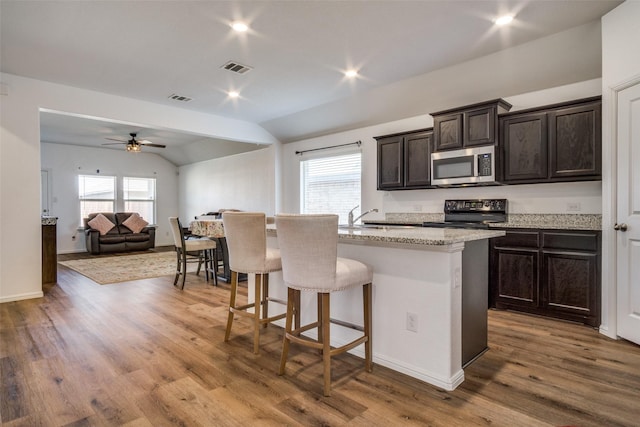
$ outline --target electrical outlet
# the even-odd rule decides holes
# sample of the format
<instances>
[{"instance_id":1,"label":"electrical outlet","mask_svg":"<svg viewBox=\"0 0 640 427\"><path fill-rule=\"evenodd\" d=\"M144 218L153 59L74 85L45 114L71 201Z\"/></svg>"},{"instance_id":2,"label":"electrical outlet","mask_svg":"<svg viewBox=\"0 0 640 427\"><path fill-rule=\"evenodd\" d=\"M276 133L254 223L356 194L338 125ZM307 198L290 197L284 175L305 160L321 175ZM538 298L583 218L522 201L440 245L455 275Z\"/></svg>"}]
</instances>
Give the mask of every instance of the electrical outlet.
<instances>
[{"instance_id":1,"label":"electrical outlet","mask_svg":"<svg viewBox=\"0 0 640 427\"><path fill-rule=\"evenodd\" d=\"M459 288L461 285L461 270L459 267L454 269L454 288Z\"/></svg>"},{"instance_id":2,"label":"electrical outlet","mask_svg":"<svg viewBox=\"0 0 640 427\"><path fill-rule=\"evenodd\" d=\"M418 328L418 315L414 313L408 312L406 314L406 328L408 331L417 332Z\"/></svg>"},{"instance_id":3,"label":"electrical outlet","mask_svg":"<svg viewBox=\"0 0 640 427\"><path fill-rule=\"evenodd\" d=\"M581 211L581 206L580 202L568 202L566 206L567 206L567 211L570 212L577 212Z\"/></svg>"}]
</instances>

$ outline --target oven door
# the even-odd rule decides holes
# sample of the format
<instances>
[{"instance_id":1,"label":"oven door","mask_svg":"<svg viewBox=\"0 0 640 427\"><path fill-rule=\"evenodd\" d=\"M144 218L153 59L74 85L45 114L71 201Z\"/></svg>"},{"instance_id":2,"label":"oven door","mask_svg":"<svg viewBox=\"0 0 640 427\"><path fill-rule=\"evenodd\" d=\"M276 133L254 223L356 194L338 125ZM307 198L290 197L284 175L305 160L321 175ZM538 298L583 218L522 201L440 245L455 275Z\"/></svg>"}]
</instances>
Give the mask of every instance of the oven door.
<instances>
[{"instance_id":1,"label":"oven door","mask_svg":"<svg viewBox=\"0 0 640 427\"><path fill-rule=\"evenodd\" d=\"M466 149L432 153L431 158L431 184L435 186L465 185L482 184L495 184L495 146L486 146Z\"/></svg>"}]
</instances>

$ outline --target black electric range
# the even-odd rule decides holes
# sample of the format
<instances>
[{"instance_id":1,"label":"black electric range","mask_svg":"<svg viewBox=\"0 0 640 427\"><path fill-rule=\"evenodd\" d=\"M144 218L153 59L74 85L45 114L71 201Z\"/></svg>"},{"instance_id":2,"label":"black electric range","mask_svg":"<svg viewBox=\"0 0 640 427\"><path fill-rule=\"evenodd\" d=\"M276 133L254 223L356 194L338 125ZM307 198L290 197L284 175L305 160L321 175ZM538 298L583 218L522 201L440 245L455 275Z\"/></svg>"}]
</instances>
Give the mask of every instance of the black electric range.
<instances>
[{"instance_id":1,"label":"black electric range","mask_svg":"<svg viewBox=\"0 0 640 427\"><path fill-rule=\"evenodd\" d=\"M487 229L490 223L494 223L505 222L507 218L507 199L472 199L470 200L445 200L444 206L445 222L424 222L422 227L443 228Z\"/></svg>"}]
</instances>

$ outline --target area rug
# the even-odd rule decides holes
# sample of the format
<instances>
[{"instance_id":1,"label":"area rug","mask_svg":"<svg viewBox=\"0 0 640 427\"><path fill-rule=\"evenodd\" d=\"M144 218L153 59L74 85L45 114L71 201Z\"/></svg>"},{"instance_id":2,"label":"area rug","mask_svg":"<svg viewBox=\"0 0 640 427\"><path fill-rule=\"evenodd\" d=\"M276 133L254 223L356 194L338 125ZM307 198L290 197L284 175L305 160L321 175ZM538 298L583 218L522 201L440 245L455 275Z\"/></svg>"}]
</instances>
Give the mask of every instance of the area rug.
<instances>
[{"instance_id":1,"label":"area rug","mask_svg":"<svg viewBox=\"0 0 640 427\"><path fill-rule=\"evenodd\" d=\"M100 284L108 284L150 278L170 275L174 275L176 270L176 255L174 251L118 256L102 257L65 261L60 261L59 263L74 270ZM197 263L192 263L188 265L187 272L195 272L197 268Z\"/></svg>"}]
</instances>

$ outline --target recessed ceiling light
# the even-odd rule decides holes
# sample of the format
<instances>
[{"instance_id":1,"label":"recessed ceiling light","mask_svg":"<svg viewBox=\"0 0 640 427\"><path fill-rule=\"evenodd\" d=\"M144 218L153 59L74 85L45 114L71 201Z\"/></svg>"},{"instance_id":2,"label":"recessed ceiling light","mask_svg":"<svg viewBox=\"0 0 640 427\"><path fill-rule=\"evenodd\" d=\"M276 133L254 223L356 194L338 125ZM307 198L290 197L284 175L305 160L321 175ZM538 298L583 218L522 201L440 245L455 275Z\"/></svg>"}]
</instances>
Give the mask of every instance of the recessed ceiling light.
<instances>
[{"instance_id":1,"label":"recessed ceiling light","mask_svg":"<svg viewBox=\"0 0 640 427\"><path fill-rule=\"evenodd\" d=\"M228 94L229 97L232 98L238 98L240 96L239 92L235 91L229 91Z\"/></svg>"},{"instance_id":2,"label":"recessed ceiling light","mask_svg":"<svg viewBox=\"0 0 640 427\"><path fill-rule=\"evenodd\" d=\"M357 70L351 69L346 71L345 74L346 77L351 78L356 77L358 74Z\"/></svg>"},{"instance_id":3,"label":"recessed ceiling light","mask_svg":"<svg viewBox=\"0 0 640 427\"><path fill-rule=\"evenodd\" d=\"M231 26L236 32L246 32L248 29L248 25L242 22L237 21L232 23Z\"/></svg>"},{"instance_id":4,"label":"recessed ceiling light","mask_svg":"<svg viewBox=\"0 0 640 427\"><path fill-rule=\"evenodd\" d=\"M499 17L494 21L496 25L501 26L507 25L511 23L512 22L514 18L513 15L504 15Z\"/></svg>"}]
</instances>

